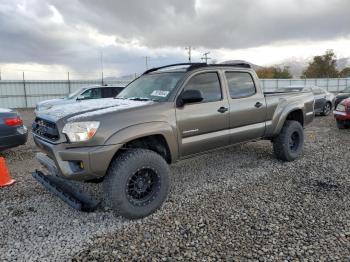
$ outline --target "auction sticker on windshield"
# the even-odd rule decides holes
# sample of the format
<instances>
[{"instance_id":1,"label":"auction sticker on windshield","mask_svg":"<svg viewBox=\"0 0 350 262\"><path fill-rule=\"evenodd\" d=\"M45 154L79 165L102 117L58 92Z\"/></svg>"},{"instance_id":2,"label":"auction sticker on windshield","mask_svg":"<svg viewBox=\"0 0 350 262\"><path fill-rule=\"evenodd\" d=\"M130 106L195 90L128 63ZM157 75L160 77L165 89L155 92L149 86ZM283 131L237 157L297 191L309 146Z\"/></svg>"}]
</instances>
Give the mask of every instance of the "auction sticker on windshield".
<instances>
[{"instance_id":1,"label":"auction sticker on windshield","mask_svg":"<svg viewBox=\"0 0 350 262\"><path fill-rule=\"evenodd\" d=\"M158 90L154 90L151 94L151 96L163 97L167 97L167 96L169 93L169 91Z\"/></svg>"}]
</instances>

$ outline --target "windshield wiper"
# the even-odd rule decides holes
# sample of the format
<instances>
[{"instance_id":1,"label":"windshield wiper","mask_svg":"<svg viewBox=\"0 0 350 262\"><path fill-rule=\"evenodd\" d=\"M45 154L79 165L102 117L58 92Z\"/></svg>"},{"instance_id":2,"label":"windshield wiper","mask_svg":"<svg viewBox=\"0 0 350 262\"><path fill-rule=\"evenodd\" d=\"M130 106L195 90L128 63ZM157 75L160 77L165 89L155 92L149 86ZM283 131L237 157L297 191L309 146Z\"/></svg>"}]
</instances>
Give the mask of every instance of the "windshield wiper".
<instances>
[{"instance_id":1,"label":"windshield wiper","mask_svg":"<svg viewBox=\"0 0 350 262\"><path fill-rule=\"evenodd\" d=\"M148 98L134 97L130 97L132 98L128 98L129 100L138 101L149 101L152 99Z\"/></svg>"}]
</instances>

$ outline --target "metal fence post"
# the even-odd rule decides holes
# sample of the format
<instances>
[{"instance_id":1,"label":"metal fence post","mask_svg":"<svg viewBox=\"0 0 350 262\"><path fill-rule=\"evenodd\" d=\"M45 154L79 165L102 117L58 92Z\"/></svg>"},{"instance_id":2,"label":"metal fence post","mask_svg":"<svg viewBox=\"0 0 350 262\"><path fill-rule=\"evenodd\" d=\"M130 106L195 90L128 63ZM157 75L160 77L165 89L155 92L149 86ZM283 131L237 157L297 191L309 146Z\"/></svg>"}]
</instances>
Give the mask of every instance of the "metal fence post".
<instances>
[{"instance_id":1,"label":"metal fence post","mask_svg":"<svg viewBox=\"0 0 350 262\"><path fill-rule=\"evenodd\" d=\"M71 88L70 79L70 74L68 71L68 94L72 93L71 92Z\"/></svg>"},{"instance_id":2,"label":"metal fence post","mask_svg":"<svg viewBox=\"0 0 350 262\"><path fill-rule=\"evenodd\" d=\"M325 90L329 91L329 78L327 78L327 89Z\"/></svg>"},{"instance_id":3,"label":"metal fence post","mask_svg":"<svg viewBox=\"0 0 350 262\"><path fill-rule=\"evenodd\" d=\"M23 79L23 86L24 96L25 104L25 108L28 108L27 94L26 90L26 86L25 82L24 71L22 75Z\"/></svg>"}]
</instances>

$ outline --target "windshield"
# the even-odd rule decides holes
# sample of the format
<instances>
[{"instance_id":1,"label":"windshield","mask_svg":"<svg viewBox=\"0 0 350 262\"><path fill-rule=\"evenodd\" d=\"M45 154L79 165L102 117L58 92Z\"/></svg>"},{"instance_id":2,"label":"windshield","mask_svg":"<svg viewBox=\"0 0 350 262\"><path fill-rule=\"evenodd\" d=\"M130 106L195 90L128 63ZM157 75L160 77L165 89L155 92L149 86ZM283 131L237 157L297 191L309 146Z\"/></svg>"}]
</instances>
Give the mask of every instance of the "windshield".
<instances>
[{"instance_id":1,"label":"windshield","mask_svg":"<svg viewBox=\"0 0 350 262\"><path fill-rule=\"evenodd\" d=\"M71 93L65 98L69 99L72 99L77 96L83 91L87 88L81 88L77 90L72 93Z\"/></svg>"},{"instance_id":2,"label":"windshield","mask_svg":"<svg viewBox=\"0 0 350 262\"><path fill-rule=\"evenodd\" d=\"M348 87L342 91L340 92L343 93L350 93L350 87Z\"/></svg>"},{"instance_id":3,"label":"windshield","mask_svg":"<svg viewBox=\"0 0 350 262\"><path fill-rule=\"evenodd\" d=\"M167 101L167 100L179 81L183 76L185 72L170 72L166 73L162 73L150 74L142 76L129 84L116 98L119 99L124 99L145 101L150 100L161 102Z\"/></svg>"}]
</instances>

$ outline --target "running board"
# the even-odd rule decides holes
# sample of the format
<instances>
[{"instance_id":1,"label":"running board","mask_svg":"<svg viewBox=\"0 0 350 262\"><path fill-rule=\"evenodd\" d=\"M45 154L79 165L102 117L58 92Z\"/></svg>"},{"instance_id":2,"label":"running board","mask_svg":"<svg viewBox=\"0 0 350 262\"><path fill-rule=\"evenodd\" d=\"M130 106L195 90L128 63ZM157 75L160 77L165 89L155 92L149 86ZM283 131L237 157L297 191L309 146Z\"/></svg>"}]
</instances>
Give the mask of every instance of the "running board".
<instances>
[{"instance_id":1,"label":"running board","mask_svg":"<svg viewBox=\"0 0 350 262\"><path fill-rule=\"evenodd\" d=\"M58 197L65 202L74 209L86 212L91 212L97 209L100 203L99 201L79 190L79 188L71 184L71 182L53 175L46 175L40 171L36 170L36 171L32 173L32 176L46 188L50 192Z\"/></svg>"}]
</instances>

